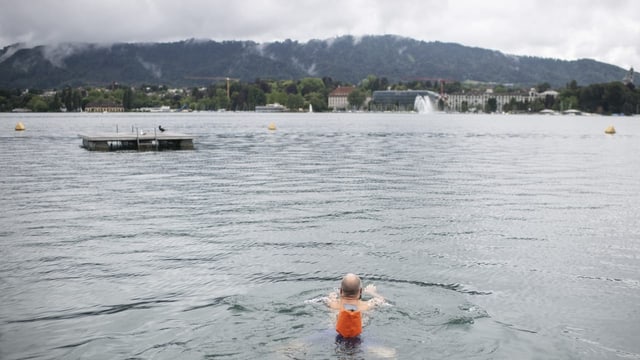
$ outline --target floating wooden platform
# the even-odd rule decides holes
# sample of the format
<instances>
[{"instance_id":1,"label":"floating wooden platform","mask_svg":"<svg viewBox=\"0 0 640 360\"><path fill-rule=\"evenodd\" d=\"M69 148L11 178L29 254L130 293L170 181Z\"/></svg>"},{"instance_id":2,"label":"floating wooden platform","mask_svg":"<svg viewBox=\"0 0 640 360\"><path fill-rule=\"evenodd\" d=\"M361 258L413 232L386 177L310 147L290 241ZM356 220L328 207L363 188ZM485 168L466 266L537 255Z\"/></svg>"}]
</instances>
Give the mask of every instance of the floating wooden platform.
<instances>
[{"instance_id":1,"label":"floating wooden platform","mask_svg":"<svg viewBox=\"0 0 640 360\"><path fill-rule=\"evenodd\" d=\"M144 134L130 133L109 133L77 134L82 140L82 147L91 151L109 151L126 150L149 151L174 150L190 150L194 149L193 140L194 137L190 135L166 131L161 133L148 133Z\"/></svg>"}]
</instances>

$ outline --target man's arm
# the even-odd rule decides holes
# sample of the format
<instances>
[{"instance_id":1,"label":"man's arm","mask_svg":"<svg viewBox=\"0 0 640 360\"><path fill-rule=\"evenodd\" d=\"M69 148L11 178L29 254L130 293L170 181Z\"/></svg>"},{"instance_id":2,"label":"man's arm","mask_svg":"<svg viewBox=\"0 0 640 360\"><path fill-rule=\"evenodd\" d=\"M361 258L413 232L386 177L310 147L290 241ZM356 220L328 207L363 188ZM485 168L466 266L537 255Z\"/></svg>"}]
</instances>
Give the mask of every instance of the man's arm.
<instances>
[{"instance_id":1,"label":"man's arm","mask_svg":"<svg viewBox=\"0 0 640 360\"><path fill-rule=\"evenodd\" d=\"M339 310L340 304L339 306L339 301L337 292L330 292L328 296L325 301L326 305L332 309L334 309Z\"/></svg>"},{"instance_id":2,"label":"man's arm","mask_svg":"<svg viewBox=\"0 0 640 360\"><path fill-rule=\"evenodd\" d=\"M370 308L381 305L384 303L384 298L378 293L376 288L374 284L370 284L365 287L363 291L364 293L372 296L372 299L368 300L367 303Z\"/></svg>"}]
</instances>

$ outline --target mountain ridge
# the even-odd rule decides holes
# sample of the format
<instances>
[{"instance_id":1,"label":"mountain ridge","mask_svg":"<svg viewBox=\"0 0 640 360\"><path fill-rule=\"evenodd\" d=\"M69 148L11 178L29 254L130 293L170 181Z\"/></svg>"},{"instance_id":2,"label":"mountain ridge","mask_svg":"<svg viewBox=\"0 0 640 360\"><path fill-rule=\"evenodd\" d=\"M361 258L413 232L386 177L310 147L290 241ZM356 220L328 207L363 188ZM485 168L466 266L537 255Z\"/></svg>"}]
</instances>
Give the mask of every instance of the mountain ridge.
<instances>
[{"instance_id":1,"label":"mountain ridge","mask_svg":"<svg viewBox=\"0 0 640 360\"><path fill-rule=\"evenodd\" d=\"M500 51L437 41L428 42L395 35L373 35L358 37L346 35L324 40L315 39L304 42L290 40L262 43L251 41L220 41L191 39L164 43L120 43L112 44L68 43L51 46L27 47L23 44L14 44L0 50L0 88L58 88L66 86L102 86L115 82L126 84L165 84L175 86L198 86L210 83L213 79L228 77L248 81L259 79L298 79L306 77L330 77L335 80L356 84L369 75L387 78L393 82L423 78L462 81L469 80L493 83L507 83L529 86L546 82L556 87L563 86L574 79L581 85L620 81L628 71L619 67L589 59L565 60L505 54Z\"/></svg>"}]
</instances>

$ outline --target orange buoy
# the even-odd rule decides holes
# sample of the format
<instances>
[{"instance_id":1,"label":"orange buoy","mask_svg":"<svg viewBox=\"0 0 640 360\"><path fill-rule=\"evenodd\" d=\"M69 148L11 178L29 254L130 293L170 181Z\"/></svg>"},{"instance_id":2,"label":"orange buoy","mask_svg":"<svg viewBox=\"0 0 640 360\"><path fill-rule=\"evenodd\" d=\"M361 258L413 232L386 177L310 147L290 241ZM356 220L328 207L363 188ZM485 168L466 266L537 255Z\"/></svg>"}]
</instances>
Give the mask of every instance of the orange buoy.
<instances>
[{"instance_id":1,"label":"orange buoy","mask_svg":"<svg viewBox=\"0 0 640 360\"><path fill-rule=\"evenodd\" d=\"M605 130L604 129L605 134L615 134L616 132L616 131L613 125L608 126Z\"/></svg>"},{"instance_id":2,"label":"orange buoy","mask_svg":"<svg viewBox=\"0 0 640 360\"><path fill-rule=\"evenodd\" d=\"M276 126L274 122L271 122L268 126L268 130L274 131L275 129L276 131Z\"/></svg>"},{"instance_id":3,"label":"orange buoy","mask_svg":"<svg viewBox=\"0 0 640 360\"><path fill-rule=\"evenodd\" d=\"M23 123L22 122L18 122L15 127L15 131L24 131L25 129L25 127Z\"/></svg>"}]
</instances>

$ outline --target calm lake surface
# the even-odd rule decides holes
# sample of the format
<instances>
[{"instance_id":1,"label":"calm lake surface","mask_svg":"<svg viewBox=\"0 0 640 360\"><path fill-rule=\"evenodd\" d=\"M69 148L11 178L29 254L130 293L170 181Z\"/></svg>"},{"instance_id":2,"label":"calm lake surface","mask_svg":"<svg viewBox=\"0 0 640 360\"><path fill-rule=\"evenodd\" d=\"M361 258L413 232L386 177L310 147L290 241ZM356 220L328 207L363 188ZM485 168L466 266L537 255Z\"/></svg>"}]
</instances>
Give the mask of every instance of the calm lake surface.
<instances>
[{"instance_id":1,"label":"calm lake surface","mask_svg":"<svg viewBox=\"0 0 640 360\"><path fill-rule=\"evenodd\" d=\"M494 115L177 113L171 114L0 114L0 359L378 359L640 359L640 118ZM321 302L347 271L360 274L365 284L375 284L388 303L366 316L361 344L335 344L334 317ZM100 153L83 150L77 132L131 131L132 125L152 132L159 124L171 130L196 135L194 151ZM613 123L619 133L610 137L602 131ZM13 131L18 120L27 126L24 132ZM278 131L269 132L266 125L274 121Z\"/></svg>"}]
</instances>

